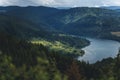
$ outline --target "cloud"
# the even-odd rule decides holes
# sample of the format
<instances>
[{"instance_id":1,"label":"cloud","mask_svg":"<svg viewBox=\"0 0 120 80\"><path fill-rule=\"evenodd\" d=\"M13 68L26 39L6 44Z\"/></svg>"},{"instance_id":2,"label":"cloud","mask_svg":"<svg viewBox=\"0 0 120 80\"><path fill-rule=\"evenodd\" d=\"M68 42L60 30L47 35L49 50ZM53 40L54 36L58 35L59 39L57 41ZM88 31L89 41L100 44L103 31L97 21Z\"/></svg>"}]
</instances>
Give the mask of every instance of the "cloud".
<instances>
[{"instance_id":1,"label":"cloud","mask_svg":"<svg viewBox=\"0 0 120 80\"><path fill-rule=\"evenodd\" d=\"M29 6L27 5L36 6L42 6L40 5L45 6L61 7L72 7L87 6L91 6L89 7L98 6L119 6L120 5L120 1L118 0L0 0L0 6L16 5L21 6Z\"/></svg>"},{"instance_id":2,"label":"cloud","mask_svg":"<svg viewBox=\"0 0 120 80\"><path fill-rule=\"evenodd\" d=\"M0 0L0 5L10 5L12 2L13 4L13 2L6 0Z\"/></svg>"},{"instance_id":3,"label":"cloud","mask_svg":"<svg viewBox=\"0 0 120 80\"><path fill-rule=\"evenodd\" d=\"M120 6L120 0L105 0L106 3L105 4L109 6L109 5L113 5ZM104 2L103 1L103 3L104 3Z\"/></svg>"},{"instance_id":4,"label":"cloud","mask_svg":"<svg viewBox=\"0 0 120 80\"><path fill-rule=\"evenodd\" d=\"M24 0L26 1L18 0L0 0L0 6L9 6L14 5L23 6L27 5L25 6L29 5L33 5L34 4L29 1L31 0Z\"/></svg>"},{"instance_id":5,"label":"cloud","mask_svg":"<svg viewBox=\"0 0 120 80\"><path fill-rule=\"evenodd\" d=\"M33 4L34 3L37 5L50 6L58 6L62 3L60 3L56 0L35 0L37 1L34 0Z\"/></svg>"}]
</instances>

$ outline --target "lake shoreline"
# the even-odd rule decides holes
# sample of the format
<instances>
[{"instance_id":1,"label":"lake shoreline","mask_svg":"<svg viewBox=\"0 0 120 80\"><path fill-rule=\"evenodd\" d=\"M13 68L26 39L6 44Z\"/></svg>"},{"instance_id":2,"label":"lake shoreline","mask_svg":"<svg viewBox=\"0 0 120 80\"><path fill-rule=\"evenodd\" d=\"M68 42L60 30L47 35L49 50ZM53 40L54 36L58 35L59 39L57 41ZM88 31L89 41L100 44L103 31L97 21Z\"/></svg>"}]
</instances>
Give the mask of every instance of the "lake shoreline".
<instances>
[{"instance_id":1,"label":"lake shoreline","mask_svg":"<svg viewBox=\"0 0 120 80\"><path fill-rule=\"evenodd\" d=\"M100 61L104 59L105 58L111 57L115 57L117 54L118 48L120 47L120 43L118 41L106 39L102 39L98 38L100 39L96 38L85 38L90 41L90 45L89 45L86 47L85 47L81 49L85 51L85 53L82 57L80 56L79 55L78 60L83 61L81 60L92 63L97 63L95 62Z\"/></svg>"}]
</instances>

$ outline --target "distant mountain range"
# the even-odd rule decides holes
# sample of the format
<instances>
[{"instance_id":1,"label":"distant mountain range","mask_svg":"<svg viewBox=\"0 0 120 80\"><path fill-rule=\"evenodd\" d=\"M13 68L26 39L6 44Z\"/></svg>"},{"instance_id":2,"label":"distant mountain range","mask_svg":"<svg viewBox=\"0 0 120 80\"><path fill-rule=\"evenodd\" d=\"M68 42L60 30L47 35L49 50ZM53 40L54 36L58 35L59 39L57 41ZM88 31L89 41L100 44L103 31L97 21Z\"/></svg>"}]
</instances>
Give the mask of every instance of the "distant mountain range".
<instances>
[{"instance_id":1,"label":"distant mountain range","mask_svg":"<svg viewBox=\"0 0 120 80\"><path fill-rule=\"evenodd\" d=\"M72 34L85 36L102 37L106 37L111 35L111 32L118 31L120 31L120 12L109 9L103 8L94 8L82 7L66 9L59 9L48 7L38 6L40 7L35 7L31 6L27 7L9 6L7 7L0 7L0 10L5 12L0 13L1 17L0 19L1 23L0 28L6 28L13 29L12 27L15 26L13 27L18 30L16 30L18 35L19 32L22 36L25 32L27 36L28 34L28 33L33 35L33 33L40 35L41 34L46 35L48 34L44 34L44 32L48 32L46 33L53 32L59 32ZM13 22L8 24L7 23L7 20L9 23L10 18L8 17L15 17L11 19L13 19ZM4 23L7 24L8 27L4 27L3 24ZM22 26L24 27L19 29L19 27L22 27ZM12 26L10 28L9 24L10 25ZM14 24L12 25L10 24ZM2 30L4 29L0 29ZM22 32L21 30L22 28Z\"/></svg>"},{"instance_id":2,"label":"distant mountain range","mask_svg":"<svg viewBox=\"0 0 120 80\"><path fill-rule=\"evenodd\" d=\"M55 7L58 9L69 9L73 7L71 7Z\"/></svg>"},{"instance_id":3,"label":"distant mountain range","mask_svg":"<svg viewBox=\"0 0 120 80\"><path fill-rule=\"evenodd\" d=\"M102 6L101 8L109 9L113 10L117 10L120 9L120 6Z\"/></svg>"}]
</instances>

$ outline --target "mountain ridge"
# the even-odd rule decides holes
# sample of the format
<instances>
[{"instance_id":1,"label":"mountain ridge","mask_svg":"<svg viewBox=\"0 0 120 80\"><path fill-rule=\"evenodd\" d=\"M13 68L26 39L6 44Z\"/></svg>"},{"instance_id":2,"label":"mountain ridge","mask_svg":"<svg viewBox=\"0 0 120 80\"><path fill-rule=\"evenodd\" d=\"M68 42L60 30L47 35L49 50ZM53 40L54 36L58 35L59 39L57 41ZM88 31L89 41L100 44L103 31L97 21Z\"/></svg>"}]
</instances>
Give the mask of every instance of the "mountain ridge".
<instances>
[{"instance_id":1,"label":"mountain ridge","mask_svg":"<svg viewBox=\"0 0 120 80\"><path fill-rule=\"evenodd\" d=\"M60 32L65 33L78 35L83 36L90 36L101 37L111 35L110 33L113 32L119 31L120 29L119 25L120 17L120 12L113 10L97 8L89 7L79 7L67 9L59 9L48 7L38 6L40 7L32 7L34 6L24 7L13 6L11 7L5 7L8 11L4 13L1 13L10 16L12 16L27 20L32 22L38 25L38 28L41 24L43 28L49 32L49 31Z\"/></svg>"}]
</instances>

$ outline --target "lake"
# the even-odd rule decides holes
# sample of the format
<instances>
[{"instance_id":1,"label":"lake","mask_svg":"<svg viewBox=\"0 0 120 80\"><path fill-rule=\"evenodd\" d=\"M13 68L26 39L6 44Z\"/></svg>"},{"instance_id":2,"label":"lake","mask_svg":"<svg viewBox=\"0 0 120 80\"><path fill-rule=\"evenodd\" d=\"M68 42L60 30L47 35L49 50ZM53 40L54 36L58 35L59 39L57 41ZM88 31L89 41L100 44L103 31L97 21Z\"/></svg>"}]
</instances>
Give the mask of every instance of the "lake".
<instances>
[{"instance_id":1,"label":"lake","mask_svg":"<svg viewBox=\"0 0 120 80\"><path fill-rule=\"evenodd\" d=\"M118 53L119 47L120 47L120 43L116 41L110 40L99 39L89 38L85 38L87 39L91 42L90 45L82 49L83 50L85 51L85 55L81 57L78 58L78 60L88 61L90 63L94 63L98 61L100 61L105 58L112 57L114 58L114 56L115 58Z\"/></svg>"}]
</instances>

